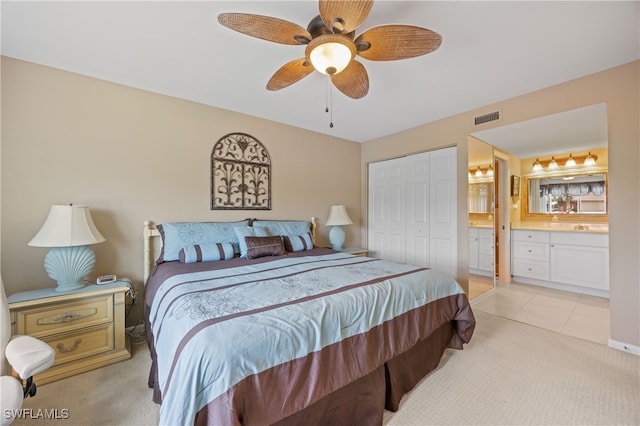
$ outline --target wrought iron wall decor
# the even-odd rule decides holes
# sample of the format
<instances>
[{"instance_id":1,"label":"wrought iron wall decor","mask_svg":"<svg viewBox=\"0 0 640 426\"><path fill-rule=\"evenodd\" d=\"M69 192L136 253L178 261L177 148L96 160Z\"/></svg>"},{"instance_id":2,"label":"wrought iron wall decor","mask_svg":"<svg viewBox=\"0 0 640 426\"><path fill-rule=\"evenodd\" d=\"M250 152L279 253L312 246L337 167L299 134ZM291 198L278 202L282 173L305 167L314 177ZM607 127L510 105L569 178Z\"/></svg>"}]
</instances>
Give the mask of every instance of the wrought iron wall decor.
<instances>
[{"instance_id":1,"label":"wrought iron wall decor","mask_svg":"<svg viewBox=\"0 0 640 426\"><path fill-rule=\"evenodd\" d=\"M271 210L271 184L270 175L271 169L269 152L256 138L244 133L230 133L218 140L212 149L211 160L211 210Z\"/></svg>"}]
</instances>

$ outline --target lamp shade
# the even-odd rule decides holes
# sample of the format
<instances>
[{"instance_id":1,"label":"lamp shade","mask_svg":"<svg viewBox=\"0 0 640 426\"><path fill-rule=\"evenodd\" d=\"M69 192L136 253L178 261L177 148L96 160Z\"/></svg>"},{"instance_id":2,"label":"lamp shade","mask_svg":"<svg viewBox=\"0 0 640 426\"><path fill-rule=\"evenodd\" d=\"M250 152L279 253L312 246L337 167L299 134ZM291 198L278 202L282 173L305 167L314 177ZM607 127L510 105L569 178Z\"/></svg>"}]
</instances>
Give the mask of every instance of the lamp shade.
<instances>
[{"instance_id":1,"label":"lamp shade","mask_svg":"<svg viewBox=\"0 0 640 426\"><path fill-rule=\"evenodd\" d=\"M590 152L589 152L583 163L586 166L592 166L596 164L596 160L595 159L591 154Z\"/></svg>"},{"instance_id":2,"label":"lamp shade","mask_svg":"<svg viewBox=\"0 0 640 426\"><path fill-rule=\"evenodd\" d=\"M43 226L27 245L39 247L52 247L45 257L44 267L49 276L57 282L56 292L67 292L77 290L85 286L83 280L91 271L95 263L95 255L89 245L105 241L105 239L96 228L87 206L69 204L71 205L53 205Z\"/></svg>"},{"instance_id":3,"label":"lamp shade","mask_svg":"<svg viewBox=\"0 0 640 426\"><path fill-rule=\"evenodd\" d=\"M326 226L336 226L349 225L353 223L349 217L347 213L346 209L344 205L332 205L331 208L329 217L326 223Z\"/></svg>"},{"instance_id":4,"label":"lamp shade","mask_svg":"<svg viewBox=\"0 0 640 426\"><path fill-rule=\"evenodd\" d=\"M106 240L97 229L92 219L88 206L84 205L71 205L53 205L45 222L39 231L27 245L38 247L61 247L82 246L99 243Z\"/></svg>"},{"instance_id":5,"label":"lamp shade","mask_svg":"<svg viewBox=\"0 0 640 426\"><path fill-rule=\"evenodd\" d=\"M565 164L566 167L572 167L576 166L576 163L574 159L573 160L571 153Z\"/></svg>"},{"instance_id":6,"label":"lamp shade","mask_svg":"<svg viewBox=\"0 0 640 426\"><path fill-rule=\"evenodd\" d=\"M542 166L537 157L536 160L533 164L533 166L532 170L535 172L540 171L542 170Z\"/></svg>"}]
</instances>

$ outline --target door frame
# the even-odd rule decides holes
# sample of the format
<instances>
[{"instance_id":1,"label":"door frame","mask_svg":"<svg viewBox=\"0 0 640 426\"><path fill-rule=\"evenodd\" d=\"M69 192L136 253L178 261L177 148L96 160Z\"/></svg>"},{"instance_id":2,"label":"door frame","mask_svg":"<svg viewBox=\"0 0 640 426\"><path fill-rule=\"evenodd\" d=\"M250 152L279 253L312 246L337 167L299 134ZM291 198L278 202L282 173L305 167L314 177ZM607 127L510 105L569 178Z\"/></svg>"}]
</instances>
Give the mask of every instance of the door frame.
<instances>
[{"instance_id":1,"label":"door frame","mask_svg":"<svg viewBox=\"0 0 640 426\"><path fill-rule=\"evenodd\" d=\"M510 234L511 224L511 211L512 207L517 201L513 199L510 194L510 168L508 156L494 149L494 162L499 168L497 184L497 196L500 197L498 205L500 210L497 215L498 219L494 221L494 233L496 237L496 242L499 242L499 254L497 276L498 281L504 283L511 283L511 263L510 259L511 249Z\"/></svg>"}]
</instances>

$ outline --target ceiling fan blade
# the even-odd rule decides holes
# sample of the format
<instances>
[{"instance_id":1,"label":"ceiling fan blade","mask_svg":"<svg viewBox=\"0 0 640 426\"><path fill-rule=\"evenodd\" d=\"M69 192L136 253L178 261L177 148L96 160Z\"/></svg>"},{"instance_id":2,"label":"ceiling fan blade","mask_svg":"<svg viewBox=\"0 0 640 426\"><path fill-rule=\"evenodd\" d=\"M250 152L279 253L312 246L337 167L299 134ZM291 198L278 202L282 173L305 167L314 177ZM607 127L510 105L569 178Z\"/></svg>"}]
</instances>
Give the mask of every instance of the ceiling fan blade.
<instances>
[{"instance_id":1,"label":"ceiling fan blade","mask_svg":"<svg viewBox=\"0 0 640 426\"><path fill-rule=\"evenodd\" d=\"M267 84L266 88L269 90L274 91L282 89L289 86L305 77L314 71L313 66L307 63L306 58L301 58L289 62L276 71Z\"/></svg>"},{"instance_id":2,"label":"ceiling fan blade","mask_svg":"<svg viewBox=\"0 0 640 426\"><path fill-rule=\"evenodd\" d=\"M368 15L373 5L373 0L353 0L349 1L339 0L319 0L319 7L320 15L327 28L332 29L334 32L346 34L352 32L364 22Z\"/></svg>"},{"instance_id":3,"label":"ceiling fan blade","mask_svg":"<svg viewBox=\"0 0 640 426\"><path fill-rule=\"evenodd\" d=\"M443 39L439 34L428 29L409 25L403 25L391 24L371 28L363 32L355 41L358 55L370 60L383 61L404 59L423 55L435 51L440 45Z\"/></svg>"},{"instance_id":4,"label":"ceiling fan blade","mask_svg":"<svg viewBox=\"0 0 640 426\"><path fill-rule=\"evenodd\" d=\"M360 62L353 60L347 68L341 72L332 76L331 79L336 88L349 97L355 99L359 99L367 95L369 88L369 82L368 75L364 66Z\"/></svg>"},{"instance_id":5,"label":"ceiling fan blade","mask_svg":"<svg viewBox=\"0 0 640 426\"><path fill-rule=\"evenodd\" d=\"M294 23L284 20L272 17L260 15L239 13L222 13L218 15L218 22L222 25L228 28L244 34L269 41L283 44L296 45L308 43L312 37L306 29Z\"/></svg>"}]
</instances>

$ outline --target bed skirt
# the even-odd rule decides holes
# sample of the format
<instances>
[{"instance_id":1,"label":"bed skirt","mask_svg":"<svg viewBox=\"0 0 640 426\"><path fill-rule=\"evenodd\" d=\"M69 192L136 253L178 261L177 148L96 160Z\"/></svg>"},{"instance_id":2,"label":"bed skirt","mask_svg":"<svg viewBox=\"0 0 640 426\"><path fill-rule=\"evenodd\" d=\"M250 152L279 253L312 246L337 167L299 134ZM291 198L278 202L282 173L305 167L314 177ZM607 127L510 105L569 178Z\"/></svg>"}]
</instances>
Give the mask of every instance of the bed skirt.
<instances>
[{"instance_id":1,"label":"bed skirt","mask_svg":"<svg viewBox=\"0 0 640 426\"><path fill-rule=\"evenodd\" d=\"M437 329L428 337L403 354L397 356L367 375L322 398L311 405L279 421L274 425L283 426L314 425L352 425L356 419L358 425L382 425L384 409L397 412L402 397L430 372L437 367L444 351L450 346L454 332L454 322L447 322ZM195 420L196 425L209 425L208 406L204 406L198 413ZM236 419L237 425L248 424L260 424L258 419ZM252 412L245 407L239 412Z\"/></svg>"}]
</instances>

